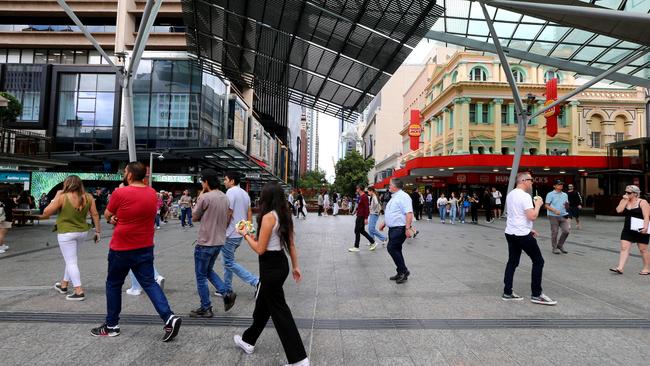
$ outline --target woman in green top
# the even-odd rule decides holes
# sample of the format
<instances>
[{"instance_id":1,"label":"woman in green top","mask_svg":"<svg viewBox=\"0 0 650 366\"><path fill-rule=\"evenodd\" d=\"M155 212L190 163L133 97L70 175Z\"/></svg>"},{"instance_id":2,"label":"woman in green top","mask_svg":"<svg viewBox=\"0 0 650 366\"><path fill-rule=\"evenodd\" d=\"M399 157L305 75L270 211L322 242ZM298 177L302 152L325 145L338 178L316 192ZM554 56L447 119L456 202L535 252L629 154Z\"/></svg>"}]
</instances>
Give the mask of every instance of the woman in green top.
<instances>
[{"instance_id":1,"label":"woman in green top","mask_svg":"<svg viewBox=\"0 0 650 366\"><path fill-rule=\"evenodd\" d=\"M94 241L99 241L101 231L99 217L94 200L91 195L87 193L80 178L74 174L64 179L63 188L45 209L41 219L46 219L58 212L55 229L60 248L66 264L63 280L56 283L54 287L59 293L68 294L68 283L72 282L75 292L66 296L66 300L81 301L85 300L85 295L81 285L80 274L77 262L77 246L84 242L91 227L87 221L89 211L95 226Z\"/></svg>"}]
</instances>

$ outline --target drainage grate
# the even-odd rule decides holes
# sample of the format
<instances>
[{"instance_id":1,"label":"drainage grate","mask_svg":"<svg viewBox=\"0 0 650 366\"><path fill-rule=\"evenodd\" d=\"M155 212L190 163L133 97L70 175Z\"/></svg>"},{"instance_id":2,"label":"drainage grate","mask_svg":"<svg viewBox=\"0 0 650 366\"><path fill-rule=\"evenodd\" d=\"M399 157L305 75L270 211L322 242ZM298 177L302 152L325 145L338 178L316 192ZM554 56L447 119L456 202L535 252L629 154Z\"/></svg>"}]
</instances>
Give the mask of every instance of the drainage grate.
<instances>
[{"instance_id":1,"label":"drainage grate","mask_svg":"<svg viewBox=\"0 0 650 366\"><path fill-rule=\"evenodd\" d=\"M650 329L650 320L641 318L613 319L466 319L393 319L387 318L365 319L316 319L296 318L297 327L304 329L345 330L403 329L407 330L432 329L460 330L483 329L528 329L532 328L555 329ZM102 323L106 317L101 314L35 313L25 312L0 312L0 322L53 323ZM208 319L201 319L185 317L183 325L192 326L229 327L247 327L252 323L252 318L238 317L216 317ZM156 315L146 315L123 314L120 321L125 324L159 325L161 321Z\"/></svg>"}]
</instances>

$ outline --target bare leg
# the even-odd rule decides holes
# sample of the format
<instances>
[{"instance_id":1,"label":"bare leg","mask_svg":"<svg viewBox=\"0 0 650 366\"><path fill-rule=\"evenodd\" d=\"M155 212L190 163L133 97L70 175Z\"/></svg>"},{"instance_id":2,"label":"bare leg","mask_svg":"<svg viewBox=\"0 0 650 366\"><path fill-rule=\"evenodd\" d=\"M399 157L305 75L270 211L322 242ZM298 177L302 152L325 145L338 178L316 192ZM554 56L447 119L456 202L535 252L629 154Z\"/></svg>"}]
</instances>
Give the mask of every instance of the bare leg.
<instances>
[{"instance_id":1,"label":"bare leg","mask_svg":"<svg viewBox=\"0 0 650 366\"><path fill-rule=\"evenodd\" d=\"M641 272L646 273L650 272L650 253L648 250L648 244L638 244L638 246L643 262L643 268Z\"/></svg>"},{"instance_id":2,"label":"bare leg","mask_svg":"<svg viewBox=\"0 0 650 366\"><path fill-rule=\"evenodd\" d=\"M8 231L8 229L4 228L0 228L0 245L4 245L5 243L5 238Z\"/></svg>"},{"instance_id":3,"label":"bare leg","mask_svg":"<svg viewBox=\"0 0 650 366\"><path fill-rule=\"evenodd\" d=\"M631 242L623 240L621 240L621 249L620 253L619 262L617 269L621 271L622 272L623 270L630 253L631 243ZM647 250L647 245L646 248Z\"/></svg>"}]
</instances>

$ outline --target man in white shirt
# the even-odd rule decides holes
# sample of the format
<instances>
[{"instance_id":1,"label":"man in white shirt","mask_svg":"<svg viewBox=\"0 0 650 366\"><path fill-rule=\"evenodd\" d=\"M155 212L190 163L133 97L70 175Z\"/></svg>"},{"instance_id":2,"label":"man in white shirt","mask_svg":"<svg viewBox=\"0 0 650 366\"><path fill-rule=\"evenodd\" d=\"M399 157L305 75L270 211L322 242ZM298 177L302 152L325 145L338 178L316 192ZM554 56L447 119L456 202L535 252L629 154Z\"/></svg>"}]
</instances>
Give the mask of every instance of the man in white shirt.
<instances>
[{"instance_id":1,"label":"man in white shirt","mask_svg":"<svg viewBox=\"0 0 650 366\"><path fill-rule=\"evenodd\" d=\"M413 213L412 200L410 196L402 190L403 186L403 182L398 179L392 179L390 183L389 189L391 193L391 198L386 207L385 214L385 222L380 225L380 231L382 231L386 225L389 228L387 250L394 262L397 268L397 274L389 278L399 284L406 282L410 273L406 266L402 251L403 244L407 237L411 237L413 233L411 227L413 219Z\"/></svg>"},{"instance_id":2,"label":"man in white shirt","mask_svg":"<svg viewBox=\"0 0 650 366\"><path fill-rule=\"evenodd\" d=\"M507 223L505 231L505 236L508 243L509 257L505 271L504 280L504 291L501 299L507 301L524 299L512 291L514 274L517 266L519 265L522 250L531 258L532 263L531 286L531 302L544 305L554 305L558 302L543 294L541 285L544 260L536 240L537 233L533 228L533 222L537 219L543 200L537 196L531 200L533 181L531 174L526 172L517 173L516 181L517 185L506 197L507 213Z\"/></svg>"},{"instance_id":3,"label":"man in white shirt","mask_svg":"<svg viewBox=\"0 0 650 366\"><path fill-rule=\"evenodd\" d=\"M241 280L256 288L256 292L259 285L259 278L251 273L235 261L235 252L241 243L242 237L236 230L236 223L242 220L252 221L252 210L250 204L250 198L247 192L239 187L241 176L238 172L226 172L224 179L224 184L227 189L226 196L228 197L230 218L226 233L226 239L222 251L223 261L225 270L224 277L224 282L226 290L226 294L223 294L225 311L228 311L235 304L236 295L232 290L232 281L233 273L237 275Z\"/></svg>"}]
</instances>

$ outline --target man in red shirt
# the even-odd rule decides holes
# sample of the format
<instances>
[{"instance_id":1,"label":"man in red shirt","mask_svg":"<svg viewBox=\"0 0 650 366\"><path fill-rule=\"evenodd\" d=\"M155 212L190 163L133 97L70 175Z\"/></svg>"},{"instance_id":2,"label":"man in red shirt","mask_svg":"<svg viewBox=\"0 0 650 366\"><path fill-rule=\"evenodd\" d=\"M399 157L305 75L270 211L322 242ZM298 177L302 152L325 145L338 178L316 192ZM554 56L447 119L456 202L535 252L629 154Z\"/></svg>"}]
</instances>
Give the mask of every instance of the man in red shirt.
<instances>
[{"instance_id":1,"label":"man in red shirt","mask_svg":"<svg viewBox=\"0 0 650 366\"><path fill-rule=\"evenodd\" d=\"M375 250L376 244L373 237L366 232L365 227L368 223L369 209L369 199L365 192L365 187L362 185L357 185L356 190L359 198L357 204L355 228L355 242L354 247L347 249L351 252L359 252L360 234L367 238L370 242L369 250Z\"/></svg>"},{"instance_id":2,"label":"man in red shirt","mask_svg":"<svg viewBox=\"0 0 650 366\"><path fill-rule=\"evenodd\" d=\"M153 255L154 221L157 211L157 196L155 191L143 182L146 174L146 167L140 162L131 162L126 166L124 176L125 187L117 189L111 196L109 204L105 212L105 216L108 222L115 225L108 256L108 271L106 284L107 315L105 324L91 330L92 336L116 336L120 335L119 318L121 310L121 292L124 281L130 269L131 270L153 304L164 323L164 329L163 342L171 341L177 335L181 325L181 318L173 314L164 293L154 278Z\"/></svg>"}]
</instances>

